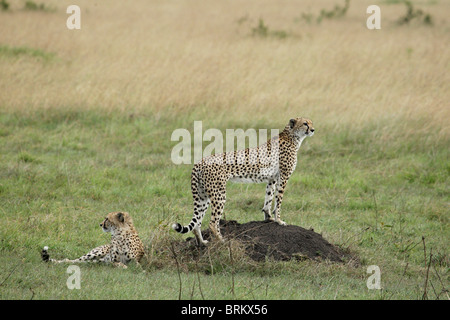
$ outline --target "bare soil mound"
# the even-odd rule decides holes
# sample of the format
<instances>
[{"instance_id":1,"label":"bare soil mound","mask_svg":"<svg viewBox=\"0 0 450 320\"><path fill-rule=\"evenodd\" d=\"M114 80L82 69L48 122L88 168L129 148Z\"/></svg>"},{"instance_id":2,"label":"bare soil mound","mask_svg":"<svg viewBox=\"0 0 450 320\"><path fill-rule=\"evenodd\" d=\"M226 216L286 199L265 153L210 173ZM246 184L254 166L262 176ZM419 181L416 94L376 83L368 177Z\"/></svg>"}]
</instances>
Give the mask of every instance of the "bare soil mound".
<instances>
[{"instance_id":1,"label":"bare soil mound","mask_svg":"<svg viewBox=\"0 0 450 320\"><path fill-rule=\"evenodd\" d=\"M343 262L356 259L338 247L330 243L312 229L308 230L298 226L293 225L281 226L277 223L273 222L259 221L252 221L247 223L241 224L233 220L227 221L221 220L220 225L220 229L224 238L234 238L245 244L247 254L254 260L259 261L263 261L268 257L277 260L306 259L323 260L327 260L335 262ZM202 232L204 240L211 240L211 231L208 229ZM187 238L188 242L194 244L196 238Z\"/></svg>"}]
</instances>

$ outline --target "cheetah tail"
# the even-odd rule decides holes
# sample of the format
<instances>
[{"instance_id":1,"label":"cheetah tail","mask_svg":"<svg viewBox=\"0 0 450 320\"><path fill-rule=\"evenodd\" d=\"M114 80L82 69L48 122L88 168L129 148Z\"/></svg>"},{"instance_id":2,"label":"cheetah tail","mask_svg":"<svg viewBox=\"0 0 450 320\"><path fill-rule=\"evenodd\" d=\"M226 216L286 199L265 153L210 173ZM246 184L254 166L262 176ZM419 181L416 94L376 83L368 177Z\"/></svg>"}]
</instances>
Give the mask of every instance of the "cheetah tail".
<instances>
[{"instance_id":1,"label":"cheetah tail","mask_svg":"<svg viewBox=\"0 0 450 320\"><path fill-rule=\"evenodd\" d=\"M197 220L194 216L188 226L182 226L181 224L177 223L172 224L172 228L179 233L185 234L186 233L192 231L197 224L198 222ZM198 194L199 180L199 170L197 165L194 165L194 167L191 174L191 185L192 193L193 195Z\"/></svg>"},{"instance_id":2,"label":"cheetah tail","mask_svg":"<svg viewBox=\"0 0 450 320\"><path fill-rule=\"evenodd\" d=\"M48 252L48 246L45 246L41 252L41 255L42 259L44 262L48 262L50 259Z\"/></svg>"},{"instance_id":3,"label":"cheetah tail","mask_svg":"<svg viewBox=\"0 0 450 320\"><path fill-rule=\"evenodd\" d=\"M188 226L182 226L182 225L178 223L174 223L173 225L172 223L172 228L176 231L180 233L184 234L190 231L192 231L193 227L190 223Z\"/></svg>"}]
</instances>

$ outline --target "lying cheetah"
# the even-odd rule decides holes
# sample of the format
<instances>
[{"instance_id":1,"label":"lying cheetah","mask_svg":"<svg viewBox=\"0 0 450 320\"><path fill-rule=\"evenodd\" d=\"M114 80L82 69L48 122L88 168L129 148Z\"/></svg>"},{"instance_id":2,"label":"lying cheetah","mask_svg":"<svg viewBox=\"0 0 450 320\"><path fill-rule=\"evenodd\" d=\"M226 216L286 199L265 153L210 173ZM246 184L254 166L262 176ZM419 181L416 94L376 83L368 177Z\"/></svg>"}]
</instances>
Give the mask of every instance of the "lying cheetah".
<instances>
[{"instance_id":1,"label":"lying cheetah","mask_svg":"<svg viewBox=\"0 0 450 320\"><path fill-rule=\"evenodd\" d=\"M273 220L282 225L287 225L280 218L280 209L286 184L297 164L297 153L303 140L307 137L311 137L314 133L312 121L305 118L296 118L291 120L280 134L258 147L215 155L203 158L200 162L194 165L191 176L191 188L194 200L194 215L189 225L183 226L178 223L173 224L171 228L180 233L193 232L199 245L208 243L202 238L201 229L202 220L210 203L212 207L212 216L210 222L210 228L217 239L223 240L218 226L223 211L226 199L226 181L256 183L267 183L265 199L263 210L265 220ZM271 205L276 190L274 208L271 216Z\"/></svg>"},{"instance_id":2,"label":"lying cheetah","mask_svg":"<svg viewBox=\"0 0 450 320\"><path fill-rule=\"evenodd\" d=\"M41 254L43 260L58 263L102 262L113 263L114 265L126 268L126 263L133 259L138 263L144 254L144 247L133 224L131 216L126 212L112 212L107 215L105 219L100 225L103 231L111 233L111 243L94 248L89 252L78 259L72 260L67 259L61 260L54 260L49 257L47 245L42 251Z\"/></svg>"}]
</instances>

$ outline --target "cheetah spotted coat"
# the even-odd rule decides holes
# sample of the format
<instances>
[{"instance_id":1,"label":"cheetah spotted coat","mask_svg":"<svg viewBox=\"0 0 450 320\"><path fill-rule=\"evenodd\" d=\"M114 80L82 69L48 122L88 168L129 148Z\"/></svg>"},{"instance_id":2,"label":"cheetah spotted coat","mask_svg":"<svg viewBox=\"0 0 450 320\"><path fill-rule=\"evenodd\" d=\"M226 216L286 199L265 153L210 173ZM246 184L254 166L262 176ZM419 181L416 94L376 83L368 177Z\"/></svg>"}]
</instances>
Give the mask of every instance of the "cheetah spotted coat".
<instances>
[{"instance_id":1,"label":"cheetah spotted coat","mask_svg":"<svg viewBox=\"0 0 450 320\"><path fill-rule=\"evenodd\" d=\"M126 265L129 261L134 260L138 263L144 254L144 247L133 224L131 217L127 212L113 212L108 214L104 221L100 225L104 232L108 232L111 233L111 242L93 249L86 254L76 259L72 260L66 259L60 260L50 259L48 252L48 247L44 247L41 254L43 260L58 263L70 263L93 262L99 262L112 263L116 266L126 267Z\"/></svg>"},{"instance_id":2,"label":"cheetah spotted coat","mask_svg":"<svg viewBox=\"0 0 450 320\"><path fill-rule=\"evenodd\" d=\"M273 220L282 225L287 224L280 219L280 210L285 188L288 180L295 169L297 162L297 153L304 138L312 136L314 132L312 121L305 118L296 118L290 120L288 124L280 134L257 148L252 148L215 155L203 158L200 162L194 165L191 176L191 187L194 203L194 214L192 220L187 226L183 226L178 223L173 224L172 228L178 232L185 233L193 231L199 245L208 243L202 238L201 229L202 220L209 205L211 205L211 214L210 227L213 233L218 239L222 240L219 227L219 222L222 215L226 199L226 185L227 181L253 183L267 183L265 199L263 210L265 220ZM275 195L275 201L273 210L271 214L272 201Z\"/></svg>"}]
</instances>

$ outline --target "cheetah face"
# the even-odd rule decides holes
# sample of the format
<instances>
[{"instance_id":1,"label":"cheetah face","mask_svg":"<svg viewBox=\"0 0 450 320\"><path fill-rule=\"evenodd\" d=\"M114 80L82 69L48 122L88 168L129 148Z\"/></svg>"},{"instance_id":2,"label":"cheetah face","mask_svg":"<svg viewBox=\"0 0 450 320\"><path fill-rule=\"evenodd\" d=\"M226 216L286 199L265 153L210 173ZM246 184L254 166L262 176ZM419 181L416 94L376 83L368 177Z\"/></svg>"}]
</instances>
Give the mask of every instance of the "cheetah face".
<instances>
[{"instance_id":1,"label":"cheetah face","mask_svg":"<svg viewBox=\"0 0 450 320\"><path fill-rule=\"evenodd\" d=\"M312 121L309 119L300 117L300 118L291 119L288 126L293 135L299 138L301 138L310 137L314 135L314 129Z\"/></svg>"},{"instance_id":2,"label":"cheetah face","mask_svg":"<svg viewBox=\"0 0 450 320\"><path fill-rule=\"evenodd\" d=\"M105 219L100 225L100 226L104 232L109 232L113 234L114 236L115 231L120 229L127 228L133 226L133 224L132 220L130 216L127 212L112 212L107 215Z\"/></svg>"},{"instance_id":3,"label":"cheetah face","mask_svg":"<svg viewBox=\"0 0 450 320\"><path fill-rule=\"evenodd\" d=\"M111 222L109 221L107 217L106 217L104 221L100 224L101 229L102 227L103 232L106 232L107 233L112 231L112 226L113 226Z\"/></svg>"}]
</instances>

